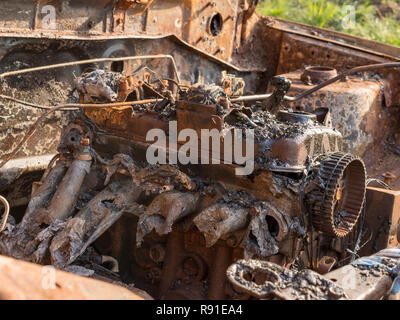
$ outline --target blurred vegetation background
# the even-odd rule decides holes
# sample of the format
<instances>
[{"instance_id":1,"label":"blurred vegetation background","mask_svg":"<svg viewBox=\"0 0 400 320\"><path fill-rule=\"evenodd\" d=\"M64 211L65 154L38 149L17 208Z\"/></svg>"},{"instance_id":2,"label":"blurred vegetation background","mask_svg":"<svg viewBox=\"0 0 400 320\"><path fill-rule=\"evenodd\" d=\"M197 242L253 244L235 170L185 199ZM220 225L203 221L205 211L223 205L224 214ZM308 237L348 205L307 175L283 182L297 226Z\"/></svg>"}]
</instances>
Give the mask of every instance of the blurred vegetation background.
<instances>
[{"instance_id":1,"label":"blurred vegetation background","mask_svg":"<svg viewBox=\"0 0 400 320\"><path fill-rule=\"evenodd\" d=\"M326 28L385 43L400 47L400 0L377 0L365 1L355 0L351 1L341 0L262 0L258 7L258 12L265 15L272 16L301 23ZM348 19L352 16L355 18L353 23ZM349 14L349 9L353 10L353 15Z\"/></svg>"}]
</instances>

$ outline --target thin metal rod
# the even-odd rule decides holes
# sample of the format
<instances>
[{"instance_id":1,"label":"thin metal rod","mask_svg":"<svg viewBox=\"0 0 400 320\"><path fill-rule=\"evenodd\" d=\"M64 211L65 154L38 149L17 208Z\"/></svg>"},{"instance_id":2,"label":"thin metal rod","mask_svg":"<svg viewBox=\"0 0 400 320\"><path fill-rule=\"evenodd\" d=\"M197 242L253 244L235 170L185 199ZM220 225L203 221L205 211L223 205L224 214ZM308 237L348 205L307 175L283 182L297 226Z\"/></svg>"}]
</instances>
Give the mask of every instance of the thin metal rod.
<instances>
[{"instance_id":1,"label":"thin metal rod","mask_svg":"<svg viewBox=\"0 0 400 320\"><path fill-rule=\"evenodd\" d=\"M180 78L176 63L174 57L170 55L145 55L143 56L134 56L114 58L100 58L84 60L63 63L44 66L25 69L7 72L0 74L0 78L27 73L46 70L65 67L86 64L104 62L114 62L135 60L158 59L167 59L171 60L178 83L181 83Z\"/></svg>"},{"instance_id":2,"label":"thin metal rod","mask_svg":"<svg viewBox=\"0 0 400 320\"><path fill-rule=\"evenodd\" d=\"M323 88L344 78L349 75L360 72L375 71L373 70L392 68L400 67L400 62L393 62L391 63L386 63L369 65L357 67L346 71L337 76L326 81L294 97L286 96L284 98L285 101L295 102ZM261 94L259 95L243 96L238 98L232 99L231 102L259 101L269 99L273 94Z\"/></svg>"},{"instance_id":3,"label":"thin metal rod","mask_svg":"<svg viewBox=\"0 0 400 320\"><path fill-rule=\"evenodd\" d=\"M271 94L258 94L260 95L255 95L243 96L236 98L231 99L231 102L235 103L238 102L257 101L266 100L270 98L273 95ZM285 95L285 101L286 99L287 95L286 97Z\"/></svg>"},{"instance_id":4,"label":"thin metal rod","mask_svg":"<svg viewBox=\"0 0 400 320\"><path fill-rule=\"evenodd\" d=\"M129 101L112 103L102 104L63 104L56 107L63 106L56 111L74 111L78 110L82 108L108 108L121 106L140 105L152 103L156 103L161 101L164 99L146 99L148 100ZM50 110L54 108L54 106L46 106L32 103L21 100L8 96L0 94L0 99L9 100L21 104L35 108L47 110Z\"/></svg>"},{"instance_id":5,"label":"thin metal rod","mask_svg":"<svg viewBox=\"0 0 400 320\"><path fill-rule=\"evenodd\" d=\"M53 107L40 105L29 102L23 100L17 99L13 97L0 94L0 99L2 99L12 101L17 103L20 104L34 108L48 110L49 110ZM65 108L60 111L75 111L80 109L78 108Z\"/></svg>"}]
</instances>

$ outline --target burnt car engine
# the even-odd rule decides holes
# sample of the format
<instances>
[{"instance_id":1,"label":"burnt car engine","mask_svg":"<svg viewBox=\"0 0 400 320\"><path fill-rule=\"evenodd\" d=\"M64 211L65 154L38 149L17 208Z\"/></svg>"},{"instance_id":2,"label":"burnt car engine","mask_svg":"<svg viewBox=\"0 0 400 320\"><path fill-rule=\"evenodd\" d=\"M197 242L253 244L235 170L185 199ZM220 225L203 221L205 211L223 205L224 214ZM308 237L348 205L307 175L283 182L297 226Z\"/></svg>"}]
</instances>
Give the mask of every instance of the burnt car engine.
<instances>
[{"instance_id":1,"label":"burnt car engine","mask_svg":"<svg viewBox=\"0 0 400 320\"><path fill-rule=\"evenodd\" d=\"M56 157L52 161L40 181L34 184L30 201L22 221L18 224L9 222L1 237L1 253L40 264L50 264L67 271L76 266L93 270L103 277L134 284L154 297L164 299L248 299L251 295L227 275L227 269L236 261L252 259L276 264L288 270L311 269L322 274L344 265L352 251L360 231L357 224L364 208L367 180L366 167L359 157L343 151L343 137L333 126L328 108L319 108L311 112L280 107L281 99L292 83L285 78L274 78L271 83L277 88L267 101L251 104L234 101L243 94L245 80L224 72L218 84L182 86L177 80L159 78L145 68L133 75L97 69L86 73L74 81L81 104L86 105L74 121L64 128ZM147 152L154 141L149 141L147 134L152 128L164 132L167 143L159 145L156 155L165 154L167 161L163 163L148 163ZM254 144L253 156L240 163L235 155L244 149L248 152L250 142ZM170 158L188 154L199 162L176 163ZM179 133L189 128L192 132L181 139ZM250 174L237 174L248 166L252 167ZM217 133L217 137L208 135L204 144L204 131ZM251 130L252 140L245 139ZM95 102L104 106L95 107Z\"/></svg>"}]
</instances>

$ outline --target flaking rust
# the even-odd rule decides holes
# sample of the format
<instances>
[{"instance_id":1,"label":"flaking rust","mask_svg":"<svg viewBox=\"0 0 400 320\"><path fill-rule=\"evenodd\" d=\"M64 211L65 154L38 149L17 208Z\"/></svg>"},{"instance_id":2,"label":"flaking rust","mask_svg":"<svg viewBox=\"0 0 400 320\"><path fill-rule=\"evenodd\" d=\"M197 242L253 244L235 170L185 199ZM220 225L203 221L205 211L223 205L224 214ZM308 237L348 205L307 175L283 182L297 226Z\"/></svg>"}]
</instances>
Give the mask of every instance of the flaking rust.
<instances>
[{"instance_id":1,"label":"flaking rust","mask_svg":"<svg viewBox=\"0 0 400 320\"><path fill-rule=\"evenodd\" d=\"M74 294L67 290L49 297L36 287L31 297L46 299L70 297L84 298L207 299L278 299L289 300L398 299L399 192L386 190L399 188L400 163L397 109L399 103L398 48L257 15L254 11L257 1L155 1L118 1L107 6L105 0L89 6L71 0L57 11L55 29L47 30L40 20L40 2L6 1L7 17L0 11L0 144L1 148L0 189L5 210L0 237L0 254L21 260L15 273L39 273L38 268L31 264L51 265L59 270L120 285L116 287L99 282L83 281L82 286L115 293L86 296L79 287ZM26 298L29 294L16 283L6 290L14 274L5 273L0 289L6 298ZM26 12L33 23L28 27L20 12ZM151 161L165 157L164 163ZM11 258L0 257L7 264Z\"/></svg>"}]
</instances>

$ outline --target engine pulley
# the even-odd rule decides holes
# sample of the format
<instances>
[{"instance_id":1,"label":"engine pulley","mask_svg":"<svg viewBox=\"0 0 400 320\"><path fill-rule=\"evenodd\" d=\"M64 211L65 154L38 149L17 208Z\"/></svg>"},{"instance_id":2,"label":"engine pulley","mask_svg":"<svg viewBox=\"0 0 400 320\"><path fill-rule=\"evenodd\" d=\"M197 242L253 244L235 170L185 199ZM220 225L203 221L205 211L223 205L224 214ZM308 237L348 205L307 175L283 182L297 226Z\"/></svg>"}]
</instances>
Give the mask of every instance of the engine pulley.
<instances>
[{"instance_id":1,"label":"engine pulley","mask_svg":"<svg viewBox=\"0 0 400 320\"><path fill-rule=\"evenodd\" d=\"M318 176L318 188L313 190L309 196L311 213L312 224L316 230L328 235L339 237L344 237L351 232L359 217L364 204L366 191L366 170L363 161L359 158L353 155L339 152L328 155L321 161Z\"/></svg>"}]
</instances>

